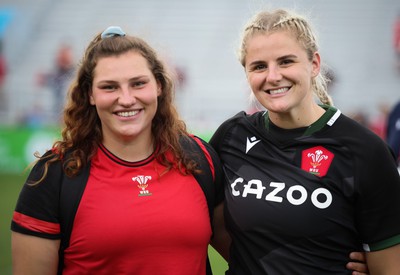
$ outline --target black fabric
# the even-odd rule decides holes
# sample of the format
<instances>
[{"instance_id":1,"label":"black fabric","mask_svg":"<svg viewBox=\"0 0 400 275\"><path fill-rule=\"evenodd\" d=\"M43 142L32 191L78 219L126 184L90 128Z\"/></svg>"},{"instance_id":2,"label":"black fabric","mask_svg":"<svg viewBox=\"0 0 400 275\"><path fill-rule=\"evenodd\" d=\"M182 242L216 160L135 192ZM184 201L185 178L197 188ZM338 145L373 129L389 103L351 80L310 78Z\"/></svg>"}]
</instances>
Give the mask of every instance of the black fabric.
<instances>
[{"instance_id":1,"label":"black fabric","mask_svg":"<svg viewBox=\"0 0 400 275\"><path fill-rule=\"evenodd\" d=\"M53 206L59 206L60 183L62 178L62 166L60 161L49 164L47 176L38 184L35 183L42 177L43 173L46 168L45 164L48 159L50 152L47 152L33 167L20 193L16 206L15 211L24 215L55 224L59 224L59 209ZM50 239L60 239L60 234L55 232L51 233L40 233L31 231L28 234ZM22 227L17 225L18 224L12 221L11 230L22 233L26 232Z\"/></svg>"},{"instance_id":2,"label":"black fabric","mask_svg":"<svg viewBox=\"0 0 400 275\"><path fill-rule=\"evenodd\" d=\"M58 274L62 274L63 265L64 251L69 245L70 237L72 229L74 219L88 179L90 172L90 162L80 172L77 176L71 178L67 176L63 173L63 177L61 186L60 199L60 217L61 237L61 241L59 253L59 265Z\"/></svg>"},{"instance_id":3,"label":"black fabric","mask_svg":"<svg viewBox=\"0 0 400 275\"><path fill-rule=\"evenodd\" d=\"M345 269L349 251L360 251L363 245L373 251L385 248L399 243L400 223L399 225L400 202L397 197L400 192L400 182L395 163L384 142L370 131L343 115L335 115L323 127L309 135L303 135L291 140L284 140L273 136L264 128L265 113L260 112L253 115L247 115L242 112L223 123L209 142L218 152L224 168L226 185L225 210L225 223L231 234L232 242L228 274L349 274L350 270Z\"/></svg>"},{"instance_id":4,"label":"black fabric","mask_svg":"<svg viewBox=\"0 0 400 275\"><path fill-rule=\"evenodd\" d=\"M194 175L194 176L199 183L203 191L206 196L209 212L211 224L212 224L213 210L215 203L215 190L213 182L213 176L208 161L199 145L191 138L186 138L181 138L181 144L184 149L184 151L188 153L188 157L194 159L198 163L199 167L202 172Z\"/></svg>"},{"instance_id":5,"label":"black fabric","mask_svg":"<svg viewBox=\"0 0 400 275\"><path fill-rule=\"evenodd\" d=\"M196 138L201 141L206 148L210 155L212 159L214 168L214 178L210 169L210 165L201 148L200 145L191 138L187 138L185 137L181 138L181 144L186 152L189 154L189 157L194 159L198 163L199 167L202 172L194 175L205 195L207 200L208 210L209 208L210 223L213 230L213 214L214 206L222 200L220 196L223 196L223 189L220 183L220 180L222 173L221 167L218 155L214 151L211 146L198 137L196 135ZM212 275L211 264L210 266L209 257L207 257L207 275ZM218 188L219 185L222 188Z\"/></svg>"}]
</instances>

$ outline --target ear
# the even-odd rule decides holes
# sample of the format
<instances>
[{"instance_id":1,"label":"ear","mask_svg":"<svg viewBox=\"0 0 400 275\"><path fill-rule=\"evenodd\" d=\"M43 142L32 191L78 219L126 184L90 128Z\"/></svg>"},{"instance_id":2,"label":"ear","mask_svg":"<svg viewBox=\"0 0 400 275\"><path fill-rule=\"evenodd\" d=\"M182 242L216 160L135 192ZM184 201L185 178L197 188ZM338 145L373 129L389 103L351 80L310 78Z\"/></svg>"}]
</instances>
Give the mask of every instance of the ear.
<instances>
[{"instance_id":1,"label":"ear","mask_svg":"<svg viewBox=\"0 0 400 275\"><path fill-rule=\"evenodd\" d=\"M157 83L157 96L160 96L162 93L162 86L160 82L158 80Z\"/></svg>"},{"instance_id":2,"label":"ear","mask_svg":"<svg viewBox=\"0 0 400 275\"><path fill-rule=\"evenodd\" d=\"M89 95L90 104L94 106L95 104L95 99L94 101L92 90Z\"/></svg>"},{"instance_id":3,"label":"ear","mask_svg":"<svg viewBox=\"0 0 400 275\"><path fill-rule=\"evenodd\" d=\"M321 68L321 58L319 53L317 52L316 51L313 55L312 64L312 77L316 77L320 72Z\"/></svg>"}]
</instances>

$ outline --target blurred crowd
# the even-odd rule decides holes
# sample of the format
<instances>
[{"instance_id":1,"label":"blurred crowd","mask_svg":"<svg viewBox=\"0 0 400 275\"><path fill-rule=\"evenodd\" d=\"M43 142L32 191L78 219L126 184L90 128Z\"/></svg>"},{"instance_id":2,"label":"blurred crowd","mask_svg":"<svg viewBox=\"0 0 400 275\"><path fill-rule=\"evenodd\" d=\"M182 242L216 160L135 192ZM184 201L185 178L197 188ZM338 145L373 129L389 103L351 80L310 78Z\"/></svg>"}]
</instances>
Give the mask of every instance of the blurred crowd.
<instances>
[{"instance_id":1,"label":"blurred crowd","mask_svg":"<svg viewBox=\"0 0 400 275\"><path fill-rule=\"evenodd\" d=\"M46 71L37 72L36 81L37 89L47 89L51 90L52 104L50 113L43 105L36 102L32 102L30 109L20 114L18 121L21 126L35 128L39 128L43 126L52 125L58 126L61 122L61 111L65 101L69 85L74 75L77 60L74 54L72 46L62 41L54 57L54 66ZM347 114L388 142L394 150L397 156L399 156L400 139L400 99L394 99L399 102L377 102L376 108L379 112L371 117L371 113L369 109L361 110L357 110L350 114ZM4 85L7 75L7 61L3 50L1 36L0 38L0 114L7 112L7 94L4 90ZM394 66L400 78L400 11L393 22L393 48L395 57ZM187 81L187 73L185 67L173 65L178 86L177 91L181 93ZM177 100L178 109L183 102L182 97L178 93ZM329 76L333 83L337 81L335 78L334 72L330 71ZM249 105L247 108L250 112L255 110Z\"/></svg>"}]
</instances>

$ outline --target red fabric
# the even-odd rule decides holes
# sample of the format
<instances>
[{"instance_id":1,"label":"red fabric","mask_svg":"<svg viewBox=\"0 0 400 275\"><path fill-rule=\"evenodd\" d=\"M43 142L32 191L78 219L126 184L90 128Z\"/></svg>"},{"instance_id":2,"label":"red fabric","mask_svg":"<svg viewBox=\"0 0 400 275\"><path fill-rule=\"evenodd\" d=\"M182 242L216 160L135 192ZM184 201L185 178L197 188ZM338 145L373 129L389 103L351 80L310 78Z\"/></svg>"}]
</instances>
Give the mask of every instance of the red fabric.
<instances>
[{"instance_id":1,"label":"red fabric","mask_svg":"<svg viewBox=\"0 0 400 275\"><path fill-rule=\"evenodd\" d=\"M17 223L21 226L27 228L25 229L31 230L37 232L51 234L59 234L60 232L60 225L57 223L48 222L30 217L18 212L14 212L13 217L13 221Z\"/></svg>"},{"instance_id":2,"label":"red fabric","mask_svg":"<svg viewBox=\"0 0 400 275\"><path fill-rule=\"evenodd\" d=\"M106 152L103 147L93 159L89 179L75 218L70 245L65 251L65 269L63 274L175 274L205 274L208 243L211 237L211 231L207 203L203 192L193 176L183 176L174 169L163 175L159 176L165 169L151 158L140 162L133 163L125 162Z\"/></svg>"}]
</instances>

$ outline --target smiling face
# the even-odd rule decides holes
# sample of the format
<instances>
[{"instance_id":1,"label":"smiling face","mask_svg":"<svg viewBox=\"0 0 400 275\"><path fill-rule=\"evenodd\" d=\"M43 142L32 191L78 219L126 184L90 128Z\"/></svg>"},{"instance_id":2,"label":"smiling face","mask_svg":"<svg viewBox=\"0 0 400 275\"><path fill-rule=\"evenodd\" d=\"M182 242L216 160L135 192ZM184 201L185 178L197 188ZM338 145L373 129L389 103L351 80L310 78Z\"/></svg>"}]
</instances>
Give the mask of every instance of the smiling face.
<instances>
[{"instance_id":1,"label":"smiling face","mask_svg":"<svg viewBox=\"0 0 400 275\"><path fill-rule=\"evenodd\" d=\"M147 60L140 54L134 51L130 51L117 56L103 57L98 60L94 73L92 91L90 98L90 103L95 106L102 125L103 141L104 145L117 142L130 142L134 140L150 140L152 135L151 130L152 122L157 110L157 98L161 93L161 87L150 70Z\"/></svg>"},{"instance_id":2,"label":"smiling face","mask_svg":"<svg viewBox=\"0 0 400 275\"><path fill-rule=\"evenodd\" d=\"M312 106L316 104L313 99L312 84L312 79L317 76L320 70L320 59L319 55L316 51L310 60L305 51L292 35L284 31L277 31L270 33L259 33L247 39L246 49L245 68L248 81L254 94L257 99L269 112L273 116L288 116L294 118L302 117L307 110L312 110Z\"/></svg>"}]
</instances>

